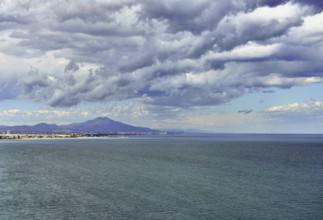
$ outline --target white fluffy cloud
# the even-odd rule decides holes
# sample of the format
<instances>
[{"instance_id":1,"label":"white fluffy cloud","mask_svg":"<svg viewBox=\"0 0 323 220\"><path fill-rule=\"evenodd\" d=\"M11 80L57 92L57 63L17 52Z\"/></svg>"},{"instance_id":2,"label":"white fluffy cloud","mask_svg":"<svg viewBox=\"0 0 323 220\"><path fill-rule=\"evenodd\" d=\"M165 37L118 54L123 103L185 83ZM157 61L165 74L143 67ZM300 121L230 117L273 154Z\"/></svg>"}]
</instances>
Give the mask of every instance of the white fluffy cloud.
<instances>
[{"instance_id":1,"label":"white fluffy cloud","mask_svg":"<svg viewBox=\"0 0 323 220\"><path fill-rule=\"evenodd\" d=\"M285 105L274 106L268 109L267 112L272 113L308 113L320 111L323 111L323 101L316 100L312 100L312 101L305 103L293 103Z\"/></svg>"}]
</instances>

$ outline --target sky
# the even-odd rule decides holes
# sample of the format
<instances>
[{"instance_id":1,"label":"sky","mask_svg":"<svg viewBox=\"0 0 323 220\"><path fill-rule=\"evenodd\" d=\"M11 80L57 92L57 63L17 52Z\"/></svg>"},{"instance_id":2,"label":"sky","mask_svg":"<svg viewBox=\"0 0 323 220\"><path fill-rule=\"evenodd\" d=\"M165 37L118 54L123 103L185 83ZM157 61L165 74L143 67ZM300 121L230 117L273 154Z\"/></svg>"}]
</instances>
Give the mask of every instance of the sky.
<instances>
[{"instance_id":1,"label":"sky","mask_svg":"<svg viewBox=\"0 0 323 220\"><path fill-rule=\"evenodd\" d=\"M61 124L84 121L101 116L135 125L161 129L196 129L211 132L284 133L323 133L323 1L315 0L113 0L1 0L0 5L0 125L34 124L42 122Z\"/></svg>"}]
</instances>

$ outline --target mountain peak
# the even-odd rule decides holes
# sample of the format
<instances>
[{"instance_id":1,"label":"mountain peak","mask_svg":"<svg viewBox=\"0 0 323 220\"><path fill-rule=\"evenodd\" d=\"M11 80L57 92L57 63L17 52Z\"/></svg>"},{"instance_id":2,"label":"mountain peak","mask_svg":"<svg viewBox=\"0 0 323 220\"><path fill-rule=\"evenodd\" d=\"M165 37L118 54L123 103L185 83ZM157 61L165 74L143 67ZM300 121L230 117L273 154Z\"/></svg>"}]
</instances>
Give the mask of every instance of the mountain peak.
<instances>
[{"instance_id":1,"label":"mountain peak","mask_svg":"<svg viewBox=\"0 0 323 220\"><path fill-rule=\"evenodd\" d=\"M117 122L107 117L97 117L97 118L86 121L80 124L85 124L83 123L90 124L108 124L113 122ZM79 124L78 122L77 124Z\"/></svg>"},{"instance_id":2,"label":"mountain peak","mask_svg":"<svg viewBox=\"0 0 323 220\"><path fill-rule=\"evenodd\" d=\"M113 120L107 117L97 117L97 118L90 120L93 121L111 121Z\"/></svg>"},{"instance_id":3,"label":"mountain peak","mask_svg":"<svg viewBox=\"0 0 323 220\"><path fill-rule=\"evenodd\" d=\"M39 123L33 126L45 126L52 125L54 124L41 123Z\"/></svg>"}]
</instances>

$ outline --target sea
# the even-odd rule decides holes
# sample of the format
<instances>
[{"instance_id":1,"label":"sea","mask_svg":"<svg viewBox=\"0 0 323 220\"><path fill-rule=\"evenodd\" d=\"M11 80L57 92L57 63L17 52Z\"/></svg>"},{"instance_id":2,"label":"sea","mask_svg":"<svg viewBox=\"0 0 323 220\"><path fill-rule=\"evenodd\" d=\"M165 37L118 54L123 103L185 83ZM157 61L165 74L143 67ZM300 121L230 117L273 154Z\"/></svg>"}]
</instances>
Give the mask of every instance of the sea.
<instances>
[{"instance_id":1,"label":"sea","mask_svg":"<svg viewBox=\"0 0 323 220\"><path fill-rule=\"evenodd\" d=\"M286 219L323 220L323 135L300 135L215 134L191 135L149 135L122 137L98 138L23 140L0 140L0 220L35 220L60 219L64 220L113 219L172 219L176 220L231 219Z\"/></svg>"}]
</instances>

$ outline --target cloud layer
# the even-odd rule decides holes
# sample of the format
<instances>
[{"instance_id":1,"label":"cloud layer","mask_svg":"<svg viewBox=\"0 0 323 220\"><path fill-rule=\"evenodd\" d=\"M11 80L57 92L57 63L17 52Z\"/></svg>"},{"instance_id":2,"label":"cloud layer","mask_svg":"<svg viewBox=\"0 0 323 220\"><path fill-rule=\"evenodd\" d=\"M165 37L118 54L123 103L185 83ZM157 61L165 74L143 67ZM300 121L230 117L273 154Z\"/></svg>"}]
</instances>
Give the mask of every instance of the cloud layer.
<instances>
[{"instance_id":1,"label":"cloud layer","mask_svg":"<svg viewBox=\"0 0 323 220\"><path fill-rule=\"evenodd\" d=\"M182 107L207 106L220 105L250 92L259 92L277 88L283 89L315 83L321 83L323 79L323 63L321 59L323 55L323 4L318 1L290 1L260 0L256 1L238 0L234 1L222 0L181 1L177 0L109 0L80 0L74 1L62 0L41 2L34 0L14 1L4 0L0 5L0 54L1 62L11 64L0 72L0 99L29 98L40 101L45 101L52 106L67 107L74 106L82 102L91 102L139 99L147 105Z\"/></svg>"}]
</instances>

